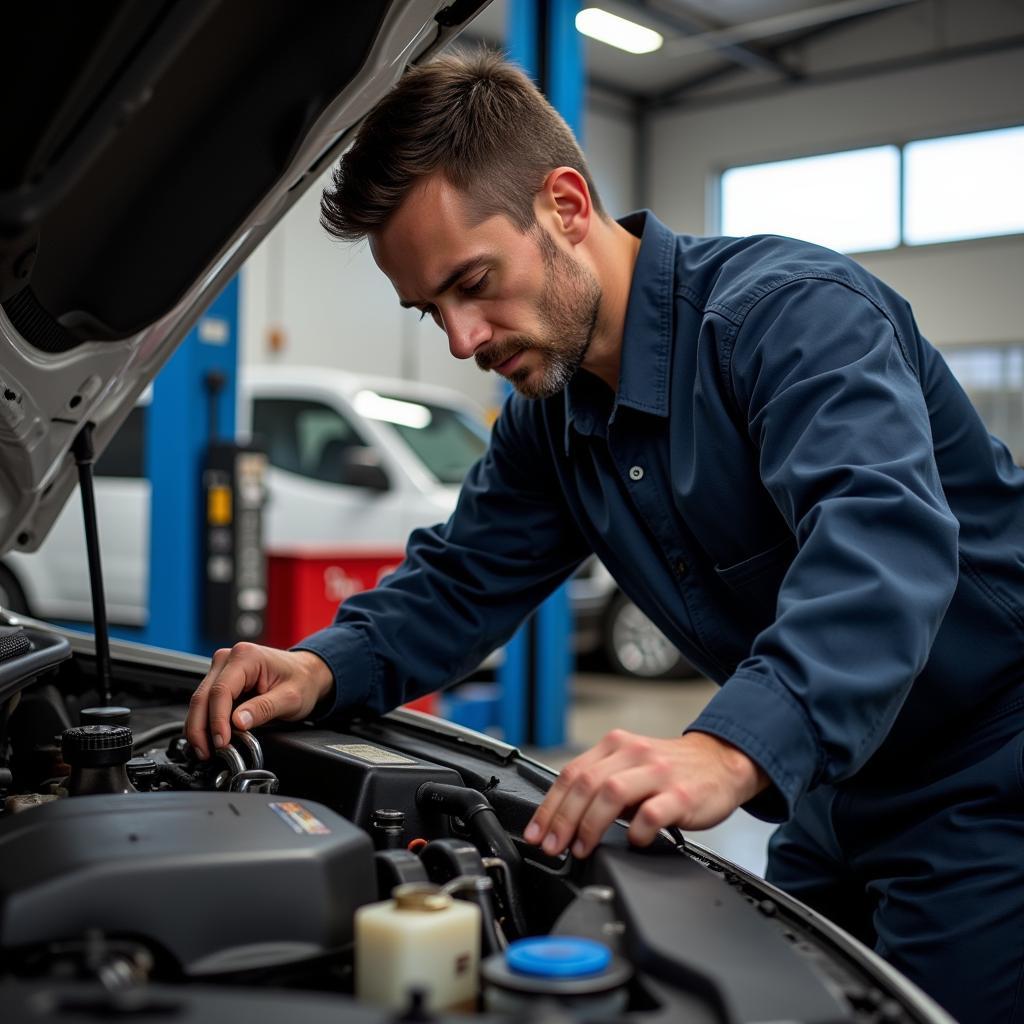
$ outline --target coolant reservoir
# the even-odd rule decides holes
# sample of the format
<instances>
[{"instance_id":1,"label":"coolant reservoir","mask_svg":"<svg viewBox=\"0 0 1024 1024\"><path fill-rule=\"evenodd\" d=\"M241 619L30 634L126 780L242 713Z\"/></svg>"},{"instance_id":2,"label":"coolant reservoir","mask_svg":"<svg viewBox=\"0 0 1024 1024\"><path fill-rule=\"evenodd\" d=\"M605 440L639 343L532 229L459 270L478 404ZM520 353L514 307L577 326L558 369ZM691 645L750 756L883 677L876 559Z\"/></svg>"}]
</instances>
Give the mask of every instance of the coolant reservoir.
<instances>
[{"instance_id":1,"label":"coolant reservoir","mask_svg":"<svg viewBox=\"0 0 1024 1024\"><path fill-rule=\"evenodd\" d=\"M488 958L482 966L485 1008L490 1012L519 1015L529 1020L542 1002L554 1003L571 1018L585 1020L617 1017L625 1011L628 1001L627 985L632 975L632 967L623 959L614 955L605 944L583 937L561 936L541 936L516 940L504 951Z\"/></svg>"},{"instance_id":2,"label":"coolant reservoir","mask_svg":"<svg viewBox=\"0 0 1024 1024\"><path fill-rule=\"evenodd\" d=\"M399 1010L409 1005L411 991L418 989L424 993L426 1007L431 1010L449 1009L469 1011L475 1009L478 986L481 923L479 907L471 903L454 900L434 884L410 883L394 888L391 900L362 907L355 914L356 960L356 995L360 1000Z\"/></svg>"}]
</instances>

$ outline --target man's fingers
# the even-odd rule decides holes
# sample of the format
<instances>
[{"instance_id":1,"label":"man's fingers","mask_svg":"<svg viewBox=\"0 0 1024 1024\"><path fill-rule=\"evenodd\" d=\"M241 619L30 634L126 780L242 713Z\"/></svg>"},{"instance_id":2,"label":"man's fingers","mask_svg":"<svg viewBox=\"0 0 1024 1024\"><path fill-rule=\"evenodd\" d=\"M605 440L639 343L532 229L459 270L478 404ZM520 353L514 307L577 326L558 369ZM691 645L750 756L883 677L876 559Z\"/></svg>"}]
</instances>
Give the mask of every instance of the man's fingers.
<instances>
[{"instance_id":1,"label":"man's fingers","mask_svg":"<svg viewBox=\"0 0 1024 1024\"><path fill-rule=\"evenodd\" d=\"M230 720L234 702L241 694L255 685L262 669L258 660L248 657L236 647L220 673L208 688L208 714L209 728L214 747L223 747L230 741L231 727Z\"/></svg>"},{"instance_id":2,"label":"man's fingers","mask_svg":"<svg viewBox=\"0 0 1024 1024\"><path fill-rule=\"evenodd\" d=\"M640 753L637 742L646 743L646 738L637 736L624 730L616 729L605 735L600 742L564 767L524 831L524 840L534 844L541 843L551 833L553 820L572 789L577 786L579 775L590 770L592 766L624 750L632 757ZM571 833L558 849L564 849L568 844Z\"/></svg>"},{"instance_id":3,"label":"man's fingers","mask_svg":"<svg viewBox=\"0 0 1024 1024\"><path fill-rule=\"evenodd\" d=\"M209 697L209 687L219 675L230 654L227 648L216 651L211 660L211 667L190 700L185 727L185 735L191 745L202 759L207 759L210 755L209 735L207 731L207 712Z\"/></svg>"},{"instance_id":4,"label":"man's fingers","mask_svg":"<svg viewBox=\"0 0 1024 1024\"><path fill-rule=\"evenodd\" d=\"M670 774L670 767L667 762L656 761L613 774L606 779L591 801L576 830L576 839L572 846L572 854L577 857L587 856L600 841L608 827L618 818L625 816L627 809L651 798L663 789Z\"/></svg>"},{"instance_id":5,"label":"man's fingers","mask_svg":"<svg viewBox=\"0 0 1024 1024\"><path fill-rule=\"evenodd\" d=\"M534 844L540 844L549 835L553 819L572 788L577 782L579 775L589 770L591 765L599 762L601 758L598 747L594 747L579 756L563 768L524 831L524 840Z\"/></svg>"},{"instance_id":6,"label":"man's fingers","mask_svg":"<svg viewBox=\"0 0 1024 1024\"><path fill-rule=\"evenodd\" d=\"M190 698L189 709L186 720L185 735L189 743L199 757L204 760L208 759L210 755L209 745L205 727L206 719L206 711L208 700L205 680Z\"/></svg>"},{"instance_id":7,"label":"man's fingers","mask_svg":"<svg viewBox=\"0 0 1024 1024\"><path fill-rule=\"evenodd\" d=\"M668 789L649 798L637 810L629 827L629 840L636 845L645 846L653 841L659 830L669 825L677 825L685 828L698 829L708 828L721 822L732 812L735 806L700 800L690 787L678 783Z\"/></svg>"},{"instance_id":8,"label":"man's fingers","mask_svg":"<svg viewBox=\"0 0 1024 1024\"><path fill-rule=\"evenodd\" d=\"M590 812L596 801L600 801L599 819L608 813L607 808L614 804L618 807L608 818L609 823L626 807L635 803L637 798L632 791L623 789L622 777L637 764L639 753L630 743L609 755L569 773L569 786L563 798L552 814L542 846L546 853L554 855L566 849L578 834L581 823Z\"/></svg>"},{"instance_id":9,"label":"man's fingers","mask_svg":"<svg viewBox=\"0 0 1024 1024\"><path fill-rule=\"evenodd\" d=\"M629 828L629 840L637 846L645 846L651 843L660 829L671 824L677 824L685 815L684 800L675 789L651 797L640 806L633 818Z\"/></svg>"},{"instance_id":10,"label":"man's fingers","mask_svg":"<svg viewBox=\"0 0 1024 1024\"><path fill-rule=\"evenodd\" d=\"M239 705L231 716L234 727L245 730L260 726L277 718L293 718L301 709L301 697L293 685L279 685Z\"/></svg>"}]
</instances>

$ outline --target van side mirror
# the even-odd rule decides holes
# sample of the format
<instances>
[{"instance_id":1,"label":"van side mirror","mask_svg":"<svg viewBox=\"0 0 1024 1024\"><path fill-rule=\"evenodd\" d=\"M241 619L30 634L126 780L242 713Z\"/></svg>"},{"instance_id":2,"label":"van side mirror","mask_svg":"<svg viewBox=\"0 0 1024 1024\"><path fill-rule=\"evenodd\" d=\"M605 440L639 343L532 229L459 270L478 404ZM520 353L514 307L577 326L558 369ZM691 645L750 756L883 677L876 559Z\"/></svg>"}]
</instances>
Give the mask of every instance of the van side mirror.
<instances>
[{"instance_id":1,"label":"van side mirror","mask_svg":"<svg viewBox=\"0 0 1024 1024\"><path fill-rule=\"evenodd\" d=\"M382 465L380 454L374 448L358 446L348 448L342 457L339 483L350 486L381 492L389 491L390 483L387 474Z\"/></svg>"}]
</instances>

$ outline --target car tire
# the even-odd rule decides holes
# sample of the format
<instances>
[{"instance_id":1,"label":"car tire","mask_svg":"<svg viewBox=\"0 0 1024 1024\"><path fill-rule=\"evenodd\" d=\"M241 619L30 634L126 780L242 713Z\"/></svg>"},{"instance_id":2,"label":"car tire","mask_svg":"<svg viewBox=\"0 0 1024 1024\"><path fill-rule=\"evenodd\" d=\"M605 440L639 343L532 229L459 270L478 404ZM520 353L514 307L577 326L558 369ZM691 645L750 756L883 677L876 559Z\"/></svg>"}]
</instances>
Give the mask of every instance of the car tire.
<instances>
[{"instance_id":1,"label":"car tire","mask_svg":"<svg viewBox=\"0 0 1024 1024\"><path fill-rule=\"evenodd\" d=\"M606 613L603 634L604 653L611 669L618 674L637 678L650 679L682 678L696 675L696 671L637 605L619 591L611 601Z\"/></svg>"},{"instance_id":2,"label":"car tire","mask_svg":"<svg viewBox=\"0 0 1024 1024\"><path fill-rule=\"evenodd\" d=\"M0 565L0 608L14 613L29 614L28 603L23 590L14 574L6 566Z\"/></svg>"}]
</instances>

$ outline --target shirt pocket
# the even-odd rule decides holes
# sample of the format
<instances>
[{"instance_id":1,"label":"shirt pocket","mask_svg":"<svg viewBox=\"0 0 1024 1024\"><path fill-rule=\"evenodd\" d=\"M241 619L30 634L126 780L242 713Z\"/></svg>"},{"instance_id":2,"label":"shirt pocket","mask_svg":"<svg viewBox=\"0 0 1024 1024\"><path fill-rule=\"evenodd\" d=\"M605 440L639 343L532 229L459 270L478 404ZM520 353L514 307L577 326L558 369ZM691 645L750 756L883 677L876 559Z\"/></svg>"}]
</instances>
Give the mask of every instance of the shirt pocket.
<instances>
[{"instance_id":1,"label":"shirt pocket","mask_svg":"<svg viewBox=\"0 0 1024 1024\"><path fill-rule=\"evenodd\" d=\"M745 617L747 626L758 632L775 620L777 597L783 579L797 551L795 539L790 535L769 547L739 562L727 566L715 565L714 570L718 579L725 587L734 609Z\"/></svg>"}]
</instances>

